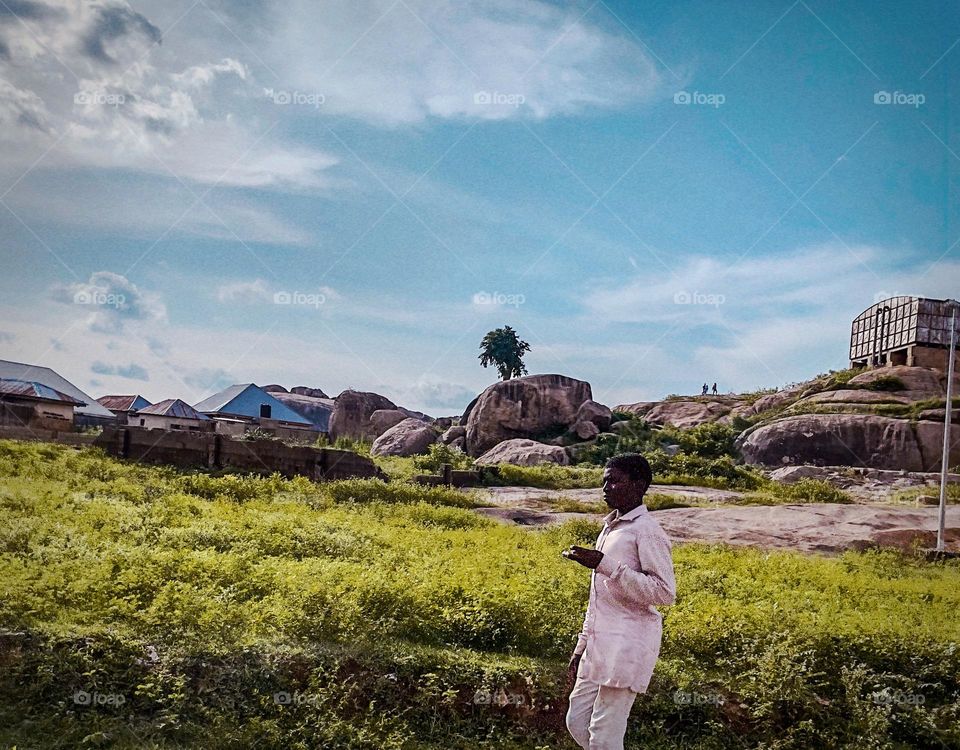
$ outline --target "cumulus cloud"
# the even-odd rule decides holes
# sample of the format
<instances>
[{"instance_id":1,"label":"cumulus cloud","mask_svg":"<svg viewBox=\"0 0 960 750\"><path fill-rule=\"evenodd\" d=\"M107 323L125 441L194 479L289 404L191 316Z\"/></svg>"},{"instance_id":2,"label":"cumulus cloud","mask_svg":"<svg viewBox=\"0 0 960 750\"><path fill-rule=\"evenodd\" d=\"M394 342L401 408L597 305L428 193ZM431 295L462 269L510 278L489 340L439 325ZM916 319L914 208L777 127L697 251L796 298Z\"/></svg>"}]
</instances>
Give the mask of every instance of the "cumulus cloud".
<instances>
[{"instance_id":1,"label":"cumulus cloud","mask_svg":"<svg viewBox=\"0 0 960 750\"><path fill-rule=\"evenodd\" d=\"M136 11L124 0L101 2L67 0L55 11L37 3L17 2L0 16L0 140L8 165L31 164L42 152L44 168L63 166L143 171L200 183L261 187L316 187L326 185L320 173L337 163L336 157L303 146L289 147L265 136L271 128L271 119L252 116L253 101L259 102L261 89L251 82L247 67L240 61L210 49L210 58L182 61L178 55L158 56L161 33L145 12ZM208 45L191 48L191 57L207 55ZM33 150L21 148L24 143L33 144Z\"/></svg>"},{"instance_id":2,"label":"cumulus cloud","mask_svg":"<svg viewBox=\"0 0 960 750\"><path fill-rule=\"evenodd\" d=\"M120 333L127 322L134 321L157 321L166 319L166 309L157 295L143 291L123 275L107 271L100 271L92 274L88 281L64 285L56 285L52 290L53 298L64 303L78 305L82 309L89 309L91 313L87 323L91 331L103 333Z\"/></svg>"}]
</instances>

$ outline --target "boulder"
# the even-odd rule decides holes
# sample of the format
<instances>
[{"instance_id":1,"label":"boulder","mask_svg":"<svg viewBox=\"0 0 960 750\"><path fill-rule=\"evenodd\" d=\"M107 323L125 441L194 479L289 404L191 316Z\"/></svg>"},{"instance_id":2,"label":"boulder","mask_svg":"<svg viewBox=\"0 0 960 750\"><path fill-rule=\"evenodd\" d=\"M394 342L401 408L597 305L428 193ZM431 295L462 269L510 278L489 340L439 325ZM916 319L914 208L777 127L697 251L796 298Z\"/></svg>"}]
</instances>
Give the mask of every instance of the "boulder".
<instances>
[{"instance_id":1,"label":"boulder","mask_svg":"<svg viewBox=\"0 0 960 750\"><path fill-rule=\"evenodd\" d=\"M262 387L263 391L271 393L288 393L287 389L280 385L276 384L271 384Z\"/></svg>"},{"instance_id":2,"label":"boulder","mask_svg":"<svg viewBox=\"0 0 960 750\"><path fill-rule=\"evenodd\" d=\"M449 443L449 447L458 449L462 452L466 451L465 450L465 436L461 436L454 439Z\"/></svg>"},{"instance_id":3,"label":"boulder","mask_svg":"<svg viewBox=\"0 0 960 750\"><path fill-rule=\"evenodd\" d=\"M918 442L909 421L872 415L826 414L808 414L783 418L750 430L738 439L738 445L747 463L766 465L796 464L864 466L887 469L922 470L924 463Z\"/></svg>"},{"instance_id":4,"label":"boulder","mask_svg":"<svg viewBox=\"0 0 960 750\"><path fill-rule=\"evenodd\" d=\"M730 412L732 407L727 404L716 401L691 401L677 400L660 402L645 414L644 419L651 424L663 425L668 424L680 428L689 428L708 422L714 422Z\"/></svg>"},{"instance_id":5,"label":"boulder","mask_svg":"<svg viewBox=\"0 0 960 750\"><path fill-rule=\"evenodd\" d=\"M387 398L375 393L345 390L335 400L335 404L329 422L329 429L330 435L333 440L343 437L355 439L372 440L378 437L370 421L371 415L378 410L395 410L397 406Z\"/></svg>"},{"instance_id":6,"label":"boulder","mask_svg":"<svg viewBox=\"0 0 960 750\"><path fill-rule=\"evenodd\" d=\"M572 426L571 431L582 440L589 440L597 436L600 432L600 430L594 422L583 420L577 422Z\"/></svg>"},{"instance_id":7,"label":"boulder","mask_svg":"<svg viewBox=\"0 0 960 750\"><path fill-rule=\"evenodd\" d=\"M456 425L450 427L444 431L440 437L439 442L446 445L452 445L453 442L461 438L465 438L466 432L466 427L460 425Z\"/></svg>"},{"instance_id":8,"label":"boulder","mask_svg":"<svg viewBox=\"0 0 960 750\"><path fill-rule=\"evenodd\" d=\"M391 455L396 456L409 456L425 453L430 445L437 441L437 433L433 428L422 420L415 418L407 418L387 430L375 440L371 449L371 454L381 456Z\"/></svg>"},{"instance_id":9,"label":"boulder","mask_svg":"<svg viewBox=\"0 0 960 750\"><path fill-rule=\"evenodd\" d=\"M531 440L518 438L503 441L481 455L474 463L481 465L490 465L504 463L525 466L530 466L542 463L554 463L564 465L569 463L568 453L561 447L548 445Z\"/></svg>"},{"instance_id":10,"label":"boulder","mask_svg":"<svg viewBox=\"0 0 960 750\"><path fill-rule=\"evenodd\" d=\"M768 410L779 408L797 400L801 396L802 390L801 386L778 391L774 393L767 394L758 398L743 412L742 416L755 415Z\"/></svg>"},{"instance_id":11,"label":"boulder","mask_svg":"<svg viewBox=\"0 0 960 750\"><path fill-rule=\"evenodd\" d=\"M608 430L612 422L612 411L607 407L591 399L583 402L579 407L575 416L575 422L581 422L583 421L592 423L598 428L598 432L602 432Z\"/></svg>"},{"instance_id":12,"label":"boulder","mask_svg":"<svg viewBox=\"0 0 960 750\"><path fill-rule=\"evenodd\" d=\"M274 391L270 394L275 398L301 415L320 431L325 432L329 430L329 424L335 403L333 399L325 398L320 398L283 391Z\"/></svg>"},{"instance_id":13,"label":"boulder","mask_svg":"<svg viewBox=\"0 0 960 750\"><path fill-rule=\"evenodd\" d=\"M874 391L862 389L842 389L816 393L800 399L791 405L790 409L801 409L808 404L841 404L845 403L858 404L898 403L904 404L909 403L911 399L900 394L903 392Z\"/></svg>"},{"instance_id":14,"label":"boulder","mask_svg":"<svg viewBox=\"0 0 960 750\"><path fill-rule=\"evenodd\" d=\"M388 430L406 419L410 418L408 414L399 409L378 409L371 414L369 418L370 426L376 437L378 437Z\"/></svg>"},{"instance_id":15,"label":"boulder","mask_svg":"<svg viewBox=\"0 0 960 750\"><path fill-rule=\"evenodd\" d=\"M609 428L609 432L619 435L630 431L631 426L631 422L627 420L623 420L621 421L613 422Z\"/></svg>"},{"instance_id":16,"label":"boulder","mask_svg":"<svg viewBox=\"0 0 960 750\"><path fill-rule=\"evenodd\" d=\"M638 416L643 416L661 402L657 401L647 401L645 402L638 402L630 404L623 404L614 407L613 411L628 413Z\"/></svg>"},{"instance_id":17,"label":"boulder","mask_svg":"<svg viewBox=\"0 0 960 750\"><path fill-rule=\"evenodd\" d=\"M479 456L502 442L517 438L528 438L556 430L564 431L575 422L579 406L593 397L589 383L557 374L529 376L498 382L485 389L467 409L466 432L467 453L472 456Z\"/></svg>"},{"instance_id":18,"label":"boulder","mask_svg":"<svg viewBox=\"0 0 960 750\"><path fill-rule=\"evenodd\" d=\"M944 427L943 422L921 421L916 423L915 430L918 445L923 461L924 471L940 471L942 458ZM951 427L948 469L960 464L960 425L952 422Z\"/></svg>"},{"instance_id":19,"label":"boulder","mask_svg":"<svg viewBox=\"0 0 960 750\"><path fill-rule=\"evenodd\" d=\"M816 466L800 465L795 466L785 466L775 470L770 475L770 479L786 484L792 484L804 479L814 479L827 480L833 477L834 472L832 470Z\"/></svg>"},{"instance_id":20,"label":"boulder","mask_svg":"<svg viewBox=\"0 0 960 750\"><path fill-rule=\"evenodd\" d=\"M902 381L904 389L892 393L903 394L908 391L911 400L921 400L945 395L946 377L942 372L933 368L898 365L894 366L872 368L850 379L847 385L863 387L880 378L895 377Z\"/></svg>"},{"instance_id":21,"label":"boulder","mask_svg":"<svg viewBox=\"0 0 960 750\"><path fill-rule=\"evenodd\" d=\"M316 398L321 398L326 399L330 397L320 389L303 386L297 386L290 389L290 393Z\"/></svg>"}]
</instances>

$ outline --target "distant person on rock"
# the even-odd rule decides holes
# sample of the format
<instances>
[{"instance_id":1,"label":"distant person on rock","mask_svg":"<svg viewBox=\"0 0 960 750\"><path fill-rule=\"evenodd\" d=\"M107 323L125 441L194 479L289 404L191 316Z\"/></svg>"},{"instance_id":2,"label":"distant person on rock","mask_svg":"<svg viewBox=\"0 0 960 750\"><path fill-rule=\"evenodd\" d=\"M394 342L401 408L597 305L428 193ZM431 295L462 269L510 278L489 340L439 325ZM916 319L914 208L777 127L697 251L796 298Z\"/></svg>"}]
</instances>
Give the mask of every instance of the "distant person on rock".
<instances>
[{"instance_id":1,"label":"distant person on rock","mask_svg":"<svg viewBox=\"0 0 960 750\"><path fill-rule=\"evenodd\" d=\"M622 750L629 715L637 694L646 692L659 655L662 633L662 616L654 607L675 602L675 579L669 539L642 501L653 479L650 465L641 454L623 454L608 460L603 474L603 496L612 512L606 516L594 549L573 545L562 555L592 570L586 618L568 667L568 679L572 688L566 720L568 731L582 749Z\"/></svg>"},{"instance_id":2,"label":"distant person on rock","mask_svg":"<svg viewBox=\"0 0 960 750\"><path fill-rule=\"evenodd\" d=\"M708 386L705 382L702 386L702 391L701 395L707 395L708 391Z\"/></svg>"},{"instance_id":3,"label":"distant person on rock","mask_svg":"<svg viewBox=\"0 0 960 750\"><path fill-rule=\"evenodd\" d=\"M712 388L712 392L713 396L718 394L717 384L718 383L714 382Z\"/></svg>"}]
</instances>

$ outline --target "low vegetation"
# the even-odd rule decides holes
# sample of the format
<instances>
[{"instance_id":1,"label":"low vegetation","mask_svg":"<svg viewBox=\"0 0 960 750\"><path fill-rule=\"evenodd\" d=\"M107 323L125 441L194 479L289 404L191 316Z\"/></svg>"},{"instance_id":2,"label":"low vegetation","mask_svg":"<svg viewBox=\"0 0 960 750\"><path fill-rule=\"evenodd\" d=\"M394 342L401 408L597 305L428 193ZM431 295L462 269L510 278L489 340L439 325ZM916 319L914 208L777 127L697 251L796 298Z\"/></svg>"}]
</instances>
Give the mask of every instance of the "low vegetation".
<instances>
[{"instance_id":1,"label":"low vegetation","mask_svg":"<svg viewBox=\"0 0 960 750\"><path fill-rule=\"evenodd\" d=\"M321 485L275 477L208 476L120 462L93 450L0 441L0 664L0 745L24 748L118 747L123 748L350 748L356 750L536 750L574 747L563 728L565 666L583 615L590 576L558 554L571 543L592 543L599 526L583 520L536 532L495 523L457 506L460 492L362 480ZM674 550L679 599L666 613L662 658L649 691L634 708L626 745L656 748L855 748L960 747L960 563L929 563L891 553L850 553L834 558L718 546L678 545Z\"/></svg>"}]
</instances>

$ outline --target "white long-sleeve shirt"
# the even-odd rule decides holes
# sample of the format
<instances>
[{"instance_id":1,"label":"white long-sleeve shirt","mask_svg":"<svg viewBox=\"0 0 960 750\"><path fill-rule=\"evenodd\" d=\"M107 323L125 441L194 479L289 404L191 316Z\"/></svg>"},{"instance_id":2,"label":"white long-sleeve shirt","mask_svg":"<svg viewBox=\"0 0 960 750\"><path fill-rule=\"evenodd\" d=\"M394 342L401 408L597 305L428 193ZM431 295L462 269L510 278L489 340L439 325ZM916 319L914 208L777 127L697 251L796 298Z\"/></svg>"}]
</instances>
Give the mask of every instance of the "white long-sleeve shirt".
<instances>
[{"instance_id":1,"label":"white long-sleeve shirt","mask_svg":"<svg viewBox=\"0 0 960 750\"><path fill-rule=\"evenodd\" d=\"M611 687L627 687L637 692L646 692L659 654L662 635L662 616L654 606L671 604L675 601L676 587L669 538L643 504L621 516L616 510L604 517L604 526L597 540L596 549L603 553L603 558L591 576L590 596L583 626L574 653L583 654L578 673L580 677Z\"/></svg>"}]
</instances>

